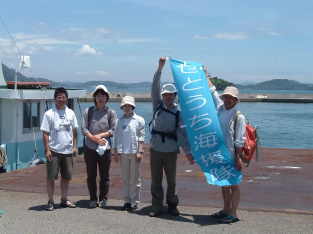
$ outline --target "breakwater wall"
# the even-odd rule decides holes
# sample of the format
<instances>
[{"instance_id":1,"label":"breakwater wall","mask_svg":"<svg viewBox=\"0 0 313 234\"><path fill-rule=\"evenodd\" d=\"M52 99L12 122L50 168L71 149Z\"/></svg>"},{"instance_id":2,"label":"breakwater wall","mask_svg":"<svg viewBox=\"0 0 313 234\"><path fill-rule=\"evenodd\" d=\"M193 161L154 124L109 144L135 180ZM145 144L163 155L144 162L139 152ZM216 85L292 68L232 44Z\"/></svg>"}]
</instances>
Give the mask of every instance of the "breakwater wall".
<instances>
[{"instance_id":1,"label":"breakwater wall","mask_svg":"<svg viewBox=\"0 0 313 234\"><path fill-rule=\"evenodd\" d=\"M239 98L241 102L266 102L287 103L313 103L313 94L240 94ZM125 94L125 95L122 96L128 95L134 96L135 97L137 102L151 102L151 98L149 94ZM119 102L121 101L122 95L116 95L112 94L110 98L111 103L112 102ZM92 97L88 95L88 96L84 97L79 100L82 102L91 102L93 101Z\"/></svg>"}]
</instances>

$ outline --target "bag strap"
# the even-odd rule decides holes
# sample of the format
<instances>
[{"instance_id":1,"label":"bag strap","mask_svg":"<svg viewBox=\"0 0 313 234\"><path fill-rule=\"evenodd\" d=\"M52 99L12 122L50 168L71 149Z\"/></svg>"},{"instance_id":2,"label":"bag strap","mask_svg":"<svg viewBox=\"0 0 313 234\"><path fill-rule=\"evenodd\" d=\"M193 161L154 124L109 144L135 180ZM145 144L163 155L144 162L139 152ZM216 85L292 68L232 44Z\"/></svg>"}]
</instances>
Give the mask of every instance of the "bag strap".
<instances>
[{"instance_id":1,"label":"bag strap","mask_svg":"<svg viewBox=\"0 0 313 234\"><path fill-rule=\"evenodd\" d=\"M235 114L235 117L233 118L234 124L234 137L233 135L234 139L235 141L236 136L236 132L238 119L240 114L241 114L241 112L237 110Z\"/></svg>"},{"instance_id":2,"label":"bag strap","mask_svg":"<svg viewBox=\"0 0 313 234\"><path fill-rule=\"evenodd\" d=\"M149 123L149 130L152 123L155 118L156 114L157 116L160 110L161 110L166 112L175 116L175 122L176 122L175 126L178 127L179 119L180 112L178 109L175 113L163 107L163 103L160 103L157 107L153 114L153 116L150 122Z\"/></svg>"},{"instance_id":3,"label":"bag strap","mask_svg":"<svg viewBox=\"0 0 313 234\"><path fill-rule=\"evenodd\" d=\"M95 109L95 106L92 106L88 108L87 115L87 127L86 125L87 129L89 129L92 116Z\"/></svg>"}]
</instances>

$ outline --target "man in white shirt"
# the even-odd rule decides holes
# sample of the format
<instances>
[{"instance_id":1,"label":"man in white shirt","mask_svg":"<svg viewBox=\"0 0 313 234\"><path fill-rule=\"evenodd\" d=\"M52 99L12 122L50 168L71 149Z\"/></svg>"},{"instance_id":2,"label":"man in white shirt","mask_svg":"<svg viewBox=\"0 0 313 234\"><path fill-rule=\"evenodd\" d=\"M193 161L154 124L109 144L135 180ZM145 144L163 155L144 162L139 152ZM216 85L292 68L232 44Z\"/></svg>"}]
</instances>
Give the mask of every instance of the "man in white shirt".
<instances>
[{"instance_id":1,"label":"man in white shirt","mask_svg":"<svg viewBox=\"0 0 313 234\"><path fill-rule=\"evenodd\" d=\"M74 208L77 206L67 199L69 183L72 177L73 159L73 155L77 153L77 133L78 123L74 112L66 106L68 99L68 92L63 88L57 88L54 93L55 107L45 112L40 128L43 133L43 139L45 151L45 155L47 160L47 189L49 201L46 209L50 211L54 210L54 196L55 180L58 178L59 170L61 175L61 207L67 207Z\"/></svg>"}]
</instances>

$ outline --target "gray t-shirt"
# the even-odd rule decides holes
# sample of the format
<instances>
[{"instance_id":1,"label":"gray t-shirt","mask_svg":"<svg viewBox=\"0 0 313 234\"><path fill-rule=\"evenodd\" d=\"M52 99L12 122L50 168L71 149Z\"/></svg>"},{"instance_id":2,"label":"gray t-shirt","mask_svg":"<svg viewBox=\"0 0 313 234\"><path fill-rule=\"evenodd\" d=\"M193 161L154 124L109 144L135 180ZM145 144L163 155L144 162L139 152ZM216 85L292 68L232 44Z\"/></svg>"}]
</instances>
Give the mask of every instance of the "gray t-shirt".
<instances>
[{"instance_id":1,"label":"gray t-shirt","mask_svg":"<svg viewBox=\"0 0 313 234\"><path fill-rule=\"evenodd\" d=\"M82 127L82 130L84 135L88 132L94 135L102 133L109 131L112 135L114 133L116 125L117 117L115 111L105 106L104 108L100 109L93 107L92 111L91 118L92 119L88 120L88 108L85 110L84 115ZM85 142L86 146L91 149L96 150L98 146L99 145L90 140L86 137Z\"/></svg>"}]
</instances>

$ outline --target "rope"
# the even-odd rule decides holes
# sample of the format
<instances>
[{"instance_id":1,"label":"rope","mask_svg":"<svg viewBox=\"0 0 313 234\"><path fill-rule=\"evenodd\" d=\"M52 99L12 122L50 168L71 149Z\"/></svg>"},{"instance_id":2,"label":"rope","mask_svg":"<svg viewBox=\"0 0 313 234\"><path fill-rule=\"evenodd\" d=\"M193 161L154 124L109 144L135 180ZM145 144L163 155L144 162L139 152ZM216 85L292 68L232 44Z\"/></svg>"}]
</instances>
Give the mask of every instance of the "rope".
<instances>
[{"instance_id":1,"label":"rope","mask_svg":"<svg viewBox=\"0 0 313 234\"><path fill-rule=\"evenodd\" d=\"M20 56L22 56L20 51L18 47L17 48L17 44L16 40L12 35L8 29L8 28L4 21L2 17L0 15L0 20L5 30L9 36L10 38L14 43L14 47L16 48L18 56L22 57Z\"/></svg>"}]
</instances>

